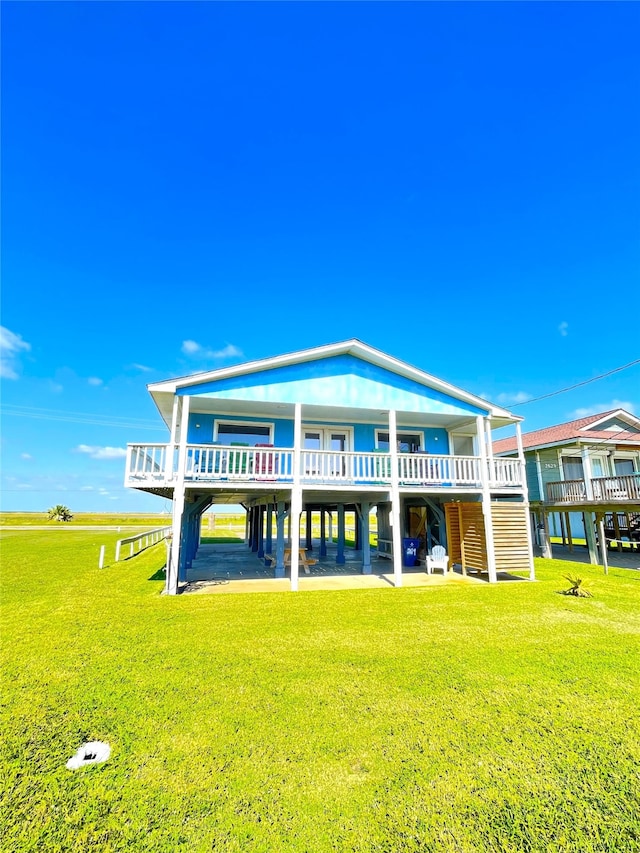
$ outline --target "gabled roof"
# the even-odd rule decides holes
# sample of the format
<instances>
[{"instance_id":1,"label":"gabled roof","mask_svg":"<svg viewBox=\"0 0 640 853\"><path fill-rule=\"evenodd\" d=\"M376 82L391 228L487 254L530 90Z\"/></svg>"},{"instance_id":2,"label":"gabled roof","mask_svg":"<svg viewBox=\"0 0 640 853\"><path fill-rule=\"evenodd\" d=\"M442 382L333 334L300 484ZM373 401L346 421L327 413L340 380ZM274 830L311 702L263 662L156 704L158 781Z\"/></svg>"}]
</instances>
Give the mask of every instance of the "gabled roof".
<instances>
[{"instance_id":1,"label":"gabled roof","mask_svg":"<svg viewBox=\"0 0 640 853\"><path fill-rule=\"evenodd\" d=\"M614 444L629 442L640 445L640 419L622 409L617 409L591 415L583 418L531 432L522 434L523 449L527 450L536 449L561 444L591 443ZM517 451L517 442L515 436L493 442L493 452L497 455Z\"/></svg>"},{"instance_id":2,"label":"gabled roof","mask_svg":"<svg viewBox=\"0 0 640 853\"><path fill-rule=\"evenodd\" d=\"M440 392L458 400L479 408L486 412L492 420L502 421L506 424L523 420L519 416L461 389L370 346L355 338L349 340L293 352L273 357L229 366L214 370L149 384L148 389L165 420L169 423L170 417L169 398L191 387L268 370L311 362L342 355L350 355Z\"/></svg>"}]
</instances>

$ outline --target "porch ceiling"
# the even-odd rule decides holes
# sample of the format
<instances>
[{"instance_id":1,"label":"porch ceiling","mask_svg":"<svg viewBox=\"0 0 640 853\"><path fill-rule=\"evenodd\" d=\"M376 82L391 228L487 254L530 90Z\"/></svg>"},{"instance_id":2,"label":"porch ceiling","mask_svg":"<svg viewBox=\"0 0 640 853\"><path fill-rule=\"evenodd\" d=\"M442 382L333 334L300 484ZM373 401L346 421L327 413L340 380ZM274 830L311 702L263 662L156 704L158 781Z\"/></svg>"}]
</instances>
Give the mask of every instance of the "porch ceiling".
<instances>
[{"instance_id":1,"label":"porch ceiling","mask_svg":"<svg viewBox=\"0 0 640 853\"><path fill-rule=\"evenodd\" d=\"M258 410L255 403L250 401L227 400L218 398L194 397L192 401L192 411L212 414L216 413L249 417L272 417L276 419L294 419L294 405L269 402L261 402ZM323 406L302 404L302 417L304 423L322 422L327 423L366 423L387 424L389 412L381 409L366 409L340 405ZM437 413L426 415L413 412L397 412L398 425L418 427L425 424L425 417L431 425L447 429L456 428L469 424L475 424L475 419L467 415L459 416Z\"/></svg>"}]
</instances>

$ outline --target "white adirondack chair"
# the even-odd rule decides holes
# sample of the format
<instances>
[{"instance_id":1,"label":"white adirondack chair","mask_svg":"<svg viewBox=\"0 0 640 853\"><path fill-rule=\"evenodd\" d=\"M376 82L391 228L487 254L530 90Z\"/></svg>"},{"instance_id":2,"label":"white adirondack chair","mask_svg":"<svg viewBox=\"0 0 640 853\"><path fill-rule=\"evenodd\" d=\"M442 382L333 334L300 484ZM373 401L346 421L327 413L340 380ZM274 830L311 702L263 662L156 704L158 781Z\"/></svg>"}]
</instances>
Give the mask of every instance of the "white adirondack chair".
<instances>
[{"instance_id":1,"label":"white adirondack chair","mask_svg":"<svg viewBox=\"0 0 640 853\"><path fill-rule=\"evenodd\" d=\"M443 575L447 573L448 570L449 558L446 553L446 549L440 545L436 545L431 550L430 554L426 556L426 570L427 574L431 574L434 569L442 569Z\"/></svg>"}]
</instances>

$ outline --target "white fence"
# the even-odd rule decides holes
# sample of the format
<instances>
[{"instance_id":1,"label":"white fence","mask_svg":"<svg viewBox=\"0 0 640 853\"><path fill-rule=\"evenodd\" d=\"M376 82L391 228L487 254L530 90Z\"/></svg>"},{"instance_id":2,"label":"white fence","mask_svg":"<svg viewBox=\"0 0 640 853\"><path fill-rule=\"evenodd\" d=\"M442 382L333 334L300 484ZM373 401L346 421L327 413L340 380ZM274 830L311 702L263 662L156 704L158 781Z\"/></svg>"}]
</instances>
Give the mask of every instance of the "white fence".
<instances>
[{"instance_id":1,"label":"white fence","mask_svg":"<svg viewBox=\"0 0 640 853\"><path fill-rule=\"evenodd\" d=\"M121 558L122 545L130 545L129 553L124 559L132 557L135 553L139 553L151 546L163 540L172 532L172 526L167 526L158 528L121 539L116 542L115 562L118 562Z\"/></svg>"}]
</instances>

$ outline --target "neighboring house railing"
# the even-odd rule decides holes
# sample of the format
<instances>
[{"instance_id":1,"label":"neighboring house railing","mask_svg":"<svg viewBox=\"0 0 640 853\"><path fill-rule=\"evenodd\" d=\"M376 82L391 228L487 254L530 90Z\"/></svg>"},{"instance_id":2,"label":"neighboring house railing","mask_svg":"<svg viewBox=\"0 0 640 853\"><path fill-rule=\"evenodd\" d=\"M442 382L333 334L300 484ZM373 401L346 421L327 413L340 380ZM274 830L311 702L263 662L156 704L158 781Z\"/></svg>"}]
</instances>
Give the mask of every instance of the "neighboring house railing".
<instances>
[{"instance_id":1,"label":"neighboring house railing","mask_svg":"<svg viewBox=\"0 0 640 853\"><path fill-rule=\"evenodd\" d=\"M292 483L294 476L294 451L289 449L224 445L187 445L184 472L185 482L233 482L258 483L265 482ZM521 488L523 481L522 467L519 460L500 457L490 459L486 470L480 457L437 455L426 453L401 453L398 457L398 481L401 486L482 488L484 470L490 486L496 488ZM384 451L358 452L319 451L303 449L300 454L300 479L302 483L360 485L390 485L392 481L392 456ZM169 485L177 481L179 449L176 445L146 445L132 445L128 447L125 485Z\"/></svg>"},{"instance_id":2,"label":"neighboring house railing","mask_svg":"<svg viewBox=\"0 0 640 853\"><path fill-rule=\"evenodd\" d=\"M588 497L587 483L583 480L574 480L546 483L547 502L552 503L583 503L589 500L604 502L629 501L640 501L640 472L629 475L618 475L610 477L591 478L592 499Z\"/></svg>"}]
</instances>

